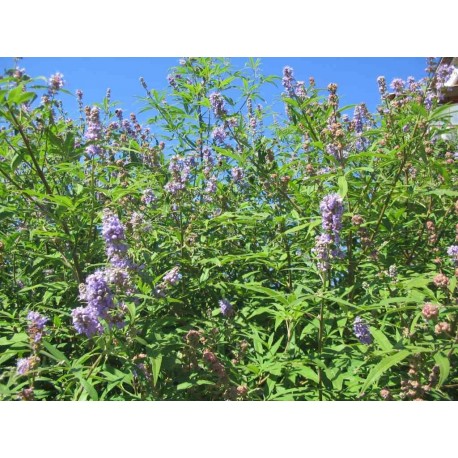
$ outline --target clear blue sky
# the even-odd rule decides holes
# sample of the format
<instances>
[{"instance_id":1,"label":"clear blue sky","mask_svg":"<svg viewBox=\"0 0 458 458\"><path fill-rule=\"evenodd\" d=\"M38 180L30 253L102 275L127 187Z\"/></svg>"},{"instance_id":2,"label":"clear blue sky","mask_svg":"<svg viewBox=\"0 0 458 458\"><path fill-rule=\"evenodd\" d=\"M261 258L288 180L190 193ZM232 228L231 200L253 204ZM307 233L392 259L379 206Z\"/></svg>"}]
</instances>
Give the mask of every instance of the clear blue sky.
<instances>
[{"instance_id":1,"label":"clear blue sky","mask_svg":"<svg viewBox=\"0 0 458 458\"><path fill-rule=\"evenodd\" d=\"M45 58L34 57L21 59L19 67L24 67L29 76L49 76L57 71L63 73L66 84L65 88L74 94L77 89L84 91L84 104L90 104L103 101L107 87L111 88L112 100L120 102L120 106L125 113L138 112L143 106L136 96L144 97L144 91L139 82L139 77L143 76L150 87L160 90L168 87L166 77L172 67L178 65L178 58ZM385 76L388 83L395 77L406 79L410 75L418 79L425 76L426 58L347 58L343 57L329 58L305 58L271 57L261 58L263 74L281 76L283 67L287 65L293 67L296 79L307 81L310 75L314 77L318 87L326 87L329 82L338 83L342 106L365 102L370 111L374 111L379 101L376 79L379 75ZM282 93L281 81L277 90L271 85L263 95L270 104ZM63 102L66 109L72 116L76 113L77 101L66 97ZM12 59L0 57L0 71L12 67ZM233 65L242 69L248 58L231 58ZM145 119L147 115L139 116L140 120Z\"/></svg>"}]
</instances>

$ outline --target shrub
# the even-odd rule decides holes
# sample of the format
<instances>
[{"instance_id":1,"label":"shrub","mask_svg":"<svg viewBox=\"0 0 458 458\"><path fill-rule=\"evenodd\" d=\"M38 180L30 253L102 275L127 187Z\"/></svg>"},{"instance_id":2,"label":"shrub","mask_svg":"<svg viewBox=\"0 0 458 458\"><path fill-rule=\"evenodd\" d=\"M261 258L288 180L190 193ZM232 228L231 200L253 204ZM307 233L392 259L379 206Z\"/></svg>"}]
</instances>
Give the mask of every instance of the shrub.
<instances>
[{"instance_id":1,"label":"shrub","mask_svg":"<svg viewBox=\"0 0 458 458\"><path fill-rule=\"evenodd\" d=\"M85 108L83 92L76 93L81 119L68 119L59 96L66 91L63 76L55 73L45 85L18 68L10 69L0 81L0 245L1 253L0 399L95 400L448 400L457 398L456 343L458 206L456 144L442 136L453 128L439 101L450 69L442 68L420 81L394 79L391 94L383 77L377 79L382 102L374 115L363 104L354 106L353 116L339 106L338 86L332 82L324 92L311 82L295 81L293 68L285 67L281 82L285 116L276 115L272 123L269 108L258 104L263 86L281 78L260 75L257 61L250 60L245 70L236 70L224 59L192 58L181 60L168 77L169 91L157 92L141 78L149 127L142 126L133 113L128 118L107 96L100 105Z\"/></svg>"}]
</instances>

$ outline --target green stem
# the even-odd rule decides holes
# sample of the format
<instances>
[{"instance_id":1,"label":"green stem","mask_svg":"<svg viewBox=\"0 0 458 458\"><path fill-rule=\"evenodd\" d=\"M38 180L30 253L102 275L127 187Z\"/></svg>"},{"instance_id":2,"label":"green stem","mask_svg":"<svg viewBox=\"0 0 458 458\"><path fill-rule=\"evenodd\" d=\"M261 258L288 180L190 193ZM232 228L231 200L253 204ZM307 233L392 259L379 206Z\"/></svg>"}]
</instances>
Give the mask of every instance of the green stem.
<instances>
[{"instance_id":1,"label":"green stem","mask_svg":"<svg viewBox=\"0 0 458 458\"><path fill-rule=\"evenodd\" d=\"M86 377L86 379L88 379L97 366L101 360L104 354L105 353L101 353L97 359L91 367ZM78 400L79 396L80 396L83 389L83 387L81 384L74 397L74 400Z\"/></svg>"},{"instance_id":2,"label":"green stem","mask_svg":"<svg viewBox=\"0 0 458 458\"><path fill-rule=\"evenodd\" d=\"M20 191L22 196L23 196L33 204L37 206L43 213L48 215L52 219L61 224L63 228L66 235L70 238L70 232L68 226L65 221L60 220L57 216L51 212L44 206L38 202L31 196L26 193L22 187L5 172L0 169L0 173L14 186ZM75 244L72 244L72 258L74 265L70 266L74 272L75 277L79 283L83 283L83 278L76 249ZM59 250L64 258L66 259L64 252Z\"/></svg>"},{"instance_id":3,"label":"green stem","mask_svg":"<svg viewBox=\"0 0 458 458\"><path fill-rule=\"evenodd\" d=\"M34 165L36 171L45 188L47 194L52 195L53 193L40 166L36 158L32 148L29 141L22 128L22 125L18 121L13 111L9 108L10 113L14 122L15 126L18 130L23 140L25 145Z\"/></svg>"},{"instance_id":4,"label":"green stem","mask_svg":"<svg viewBox=\"0 0 458 458\"><path fill-rule=\"evenodd\" d=\"M319 316L319 323L318 346L318 351L320 362L322 358L323 345L324 327L324 308L325 300L323 295L321 299L320 309ZM319 401L323 401L323 380L322 369L319 365L318 370L318 379ZM323 293L326 289L328 277L327 273L325 272L322 279L323 285Z\"/></svg>"}]
</instances>

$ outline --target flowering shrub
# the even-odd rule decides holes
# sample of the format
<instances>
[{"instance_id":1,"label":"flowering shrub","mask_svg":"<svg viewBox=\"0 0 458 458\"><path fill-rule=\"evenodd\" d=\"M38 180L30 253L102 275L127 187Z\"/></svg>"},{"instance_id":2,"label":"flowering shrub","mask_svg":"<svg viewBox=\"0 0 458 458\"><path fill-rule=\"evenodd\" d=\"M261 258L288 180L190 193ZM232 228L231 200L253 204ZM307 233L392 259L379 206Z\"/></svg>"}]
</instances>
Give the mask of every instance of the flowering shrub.
<instances>
[{"instance_id":1,"label":"flowering shrub","mask_svg":"<svg viewBox=\"0 0 458 458\"><path fill-rule=\"evenodd\" d=\"M252 59L244 70L234 70L226 59L183 58L167 77L170 90L158 93L141 78L148 127L141 125L133 113L127 118L108 96L97 106L85 106L81 89L75 95L81 118L68 119L59 95L66 90L64 76L57 72L43 84L18 67L7 71L0 81L0 399L51 400L449 400L458 398L457 349L458 204L456 147L451 126L441 102L451 68L430 66L431 73L422 80L377 78L381 101L376 113L370 113L364 104L340 108L337 83L322 91L313 82L296 81L293 68L285 67L282 77L263 76ZM280 80L285 111L269 125L270 109L259 104L262 86Z\"/></svg>"}]
</instances>

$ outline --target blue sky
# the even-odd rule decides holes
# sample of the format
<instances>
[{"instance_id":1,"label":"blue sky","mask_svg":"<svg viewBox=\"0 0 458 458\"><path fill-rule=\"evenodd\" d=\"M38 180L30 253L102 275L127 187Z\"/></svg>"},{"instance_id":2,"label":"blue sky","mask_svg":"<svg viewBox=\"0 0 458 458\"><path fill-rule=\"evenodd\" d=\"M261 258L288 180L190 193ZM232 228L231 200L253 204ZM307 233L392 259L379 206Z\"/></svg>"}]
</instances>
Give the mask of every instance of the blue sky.
<instances>
[{"instance_id":1,"label":"blue sky","mask_svg":"<svg viewBox=\"0 0 458 458\"><path fill-rule=\"evenodd\" d=\"M143 75L149 87L160 90L168 88L166 77L172 67L178 65L178 58L146 58L82 58L78 57L70 58L51 57L47 58L34 57L21 59L20 64L30 76L49 76L58 71L64 74L66 84L65 88L74 94L77 89L84 91L84 104L100 103L105 95L107 87L111 88L112 100L117 101L125 113L137 112L144 106L136 97L144 97L144 91L139 82L139 78ZM406 78L411 75L417 79L425 76L426 59L417 57L413 58L367 58L363 57L351 58L340 57L332 58L307 58L270 57L261 59L263 74L281 76L283 67L287 65L293 67L296 79L307 81L310 75L314 77L318 87L326 87L329 82L338 83L341 106L365 102L370 111L374 111L379 101L376 79L379 75L384 75L389 83L394 77ZM270 85L263 94L270 104L282 93L280 80L278 89ZM64 105L69 114L75 116L77 107L76 101L69 97L64 97ZM13 62L11 58L0 57L0 70L11 67ZM248 58L230 58L235 68L243 68ZM146 119L147 115L139 116L140 121Z\"/></svg>"}]
</instances>

